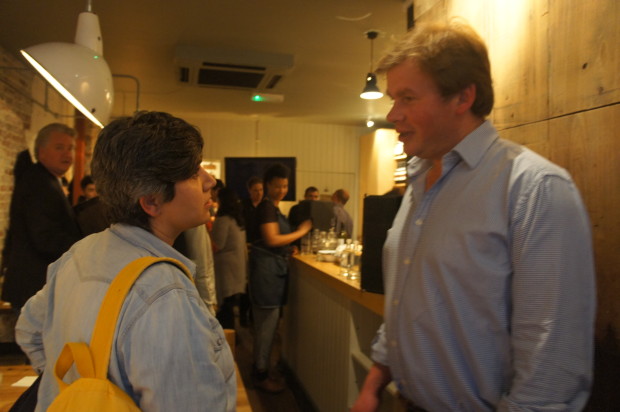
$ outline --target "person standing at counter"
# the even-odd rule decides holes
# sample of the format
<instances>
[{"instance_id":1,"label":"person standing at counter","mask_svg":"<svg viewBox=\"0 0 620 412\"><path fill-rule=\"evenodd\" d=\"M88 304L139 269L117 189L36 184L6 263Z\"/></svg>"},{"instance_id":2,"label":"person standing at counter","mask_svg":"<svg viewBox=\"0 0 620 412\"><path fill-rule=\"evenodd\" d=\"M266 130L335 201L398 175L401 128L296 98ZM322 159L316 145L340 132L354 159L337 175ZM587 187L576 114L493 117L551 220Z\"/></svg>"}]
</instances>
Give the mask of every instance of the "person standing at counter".
<instances>
[{"instance_id":1,"label":"person standing at counter","mask_svg":"<svg viewBox=\"0 0 620 412\"><path fill-rule=\"evenodd\" d=\"M334 222L335 232L339 235L344 232L345 234L344 238L352 238L353 234L353 222L351 217L347 211L343 208L350 198L349 192L343 189L338 189L333 193L332 197L334 216Z\"/></svg>"},{"instance_id":2,"label":"person standing at counter","mask_svg":"<svg viewBox=\"0 0 620 412\"><path fill-rule=\"evenodd\" d=\"M410 411L581 411L587 401L592 380L595 297L594 267L589 219L577 189L568 172L526 148L500 138L494 126L485 118L494 106L491 73L486 47L480 37L467 25L453 19L449 24L418 24L379 64L379 72L386 73L388 95L395 101L386 119L394 124L408 156L408 187L383 249L385 296L384 321L372 345L373 364L352 411L376 411L384 385L394 380Z\"/></svg>"},{"instance_id":3,"label":"person standing at counter","mask_svg":"<svg viewBox=\"0 0 620 412\"><path fill-rule=\"evenodd\" d=\"M261 237L251 245L249 256L250 270L249 287L255 331L254 354L254 369L253 374L256 387L269 392L281 392L284 388L283 384L269 376L269 370L272 345L279 321L281 307L286 303L289 271L288 266L288 257L296 252L296 248L292 247L291 243L305 235L312 227L310 220L302 222L295 231L291 231L289 223L278 207L279 203L287 195L290 170L285 166L279 163L267 168L263 180L266 191L266 197L258 206L256 224Z\"/></svg>"},{"instance_id":4,"label":"person standing at counter","mask_svg":"<svg viewBox=\"0 0 620 412\"><path fill-rule=\"evenodd\" d=\"M296 228L300 223L309 218L308 212L309 213L308 207L302 207L303 203L307 205L307 201L318 201L320 197L319 189L314 186L310 186L305 189L304 196L304 200L295 205L290 208L288 219L290 224L292 228Z\"/></svg>"}]
</instances>

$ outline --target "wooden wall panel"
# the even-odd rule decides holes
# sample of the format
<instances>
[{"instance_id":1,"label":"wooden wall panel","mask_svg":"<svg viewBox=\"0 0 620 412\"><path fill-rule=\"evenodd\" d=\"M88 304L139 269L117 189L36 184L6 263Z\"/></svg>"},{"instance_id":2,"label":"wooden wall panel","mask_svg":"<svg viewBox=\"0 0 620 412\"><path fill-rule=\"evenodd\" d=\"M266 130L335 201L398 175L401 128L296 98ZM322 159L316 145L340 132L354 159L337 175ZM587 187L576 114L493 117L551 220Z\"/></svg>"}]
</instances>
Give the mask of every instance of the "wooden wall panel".
<instances>
[{"instance_id":1,"label":"wooden wall panel","mask_svg":"<svg viewBox=\"0 0 620 412\"><path fill-rule=\"evenodd\" d=\"M417 21L442 19L461 14L468 18L489 46L496 96L495 107L491 117L503 137L521 143L569 170L582 194L592 221L598 288L597 342L600 355L610 353L620 357L620 255L620 119L620 3L616 0L598 0L594 2L571 0L525 0L509 2L502 0L420 0L415 2ZM605 383L610 380L598 366L597 379ZM613 364L613 358L602 356L602 365ZM608 390L603 387L604 396L613 395L614 389ZM486 12L471 10L473 4Z\"/></svg>"},{"instance_id":2,"label":"wooden wall panel","mask_svg":"<svg viewBox=\"0 0 620 412\"><path fill-rule=\"evenodd\" d=\"M491 17L491 32L486 38L489 49L495 93L495 103L492 118L498 128L509 127L548 118L548 59L549 51L547 34L548 24L547 1L524 0L515 2L496 2Z\"/></svg>"},{"instance_id":3,"label":"wooden wall panel","mask_svg":"<svg viewBox=\"0 0 620 412\"><path fill-rule=\"evenodd\" d=\"M548 125L548 121L544 121L501 130L498 129L501 137L515 142L527 147L544 157L549 159L550 152Z\"/></svg>"},{"instance_id":4,"label":"wooden wall panel","mask_svg":"<svg viewBox=\"0 0 620 412\"><path fill-rule=\"evenodd\" d=\"M600 0L594 1L564 0L549 2L549 27L550 63L550 88L549 92L550 116L555 116L601 106L620 101L620 4L617 0Z\"/></svg>"},{"instance_id":5,"label":"wooden wall panel","mask_svg":"<svg viewBox=\"0 0 620 412\"><path fill-rule=\"evenodd\" d=\"M414 1L414 14L416 23L428 21L440 21L444 19L449 15L448 10L450 4L450 0L423 0L421 1Z\"/></svg>"},{"instance_id":6,"label":"wooden wall panel","mask_svg":"<svg viewBox=\"0 0 620 412\"><path fill-rule=\"evenodd\" d=\"M598 291L597 340L616 338L620 336L620 240L620 140L618 133L620 126L620 106L616 105L561 118L550 121L549 132L550 159L569 170L581 192L588 209L593 229Z\"/></svg>"}]
</instances>

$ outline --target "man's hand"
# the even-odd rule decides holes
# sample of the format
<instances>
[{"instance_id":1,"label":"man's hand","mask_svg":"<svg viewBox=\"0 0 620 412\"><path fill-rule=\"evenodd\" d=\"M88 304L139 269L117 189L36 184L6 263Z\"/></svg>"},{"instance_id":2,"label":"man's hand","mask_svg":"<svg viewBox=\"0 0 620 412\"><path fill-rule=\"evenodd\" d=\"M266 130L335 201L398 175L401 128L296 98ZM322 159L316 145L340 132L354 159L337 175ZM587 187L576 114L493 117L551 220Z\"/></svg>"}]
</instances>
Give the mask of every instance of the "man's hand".
<instances>
[{"instance_id":1,"label":"man's hand","mask_svg":"<svg viewBox=\"0 0 620 412\"><path fill-rule=\"evenodd\" d=\"M391 380L391 373L388 367L378 363L374 363L368 374L358 397L350 412L375 412L379 407L381 399L381 395L384 389Z\"/></svg>"}]
</instances>

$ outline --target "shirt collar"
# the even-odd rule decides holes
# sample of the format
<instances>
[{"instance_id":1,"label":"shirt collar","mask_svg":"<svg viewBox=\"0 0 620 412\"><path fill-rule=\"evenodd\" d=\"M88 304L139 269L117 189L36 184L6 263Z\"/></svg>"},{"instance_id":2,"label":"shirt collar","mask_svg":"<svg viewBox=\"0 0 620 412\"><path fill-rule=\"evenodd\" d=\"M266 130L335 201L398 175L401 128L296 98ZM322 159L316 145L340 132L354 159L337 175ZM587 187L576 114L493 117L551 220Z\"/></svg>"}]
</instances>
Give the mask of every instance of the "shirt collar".
<instances>
[{"instance_id":1,"label":"shirt collar","mask_svg":"<svg viewBox=\"0 0 620 412\"><path fill-rule=\"evenodd\" d=\"M158 257L170 257L178 260L186 266L194 276L197 269L195 263L151 233L143 229L136 226L118 223L111 226L110 230L118 236L127 241L135 246L146 250L150 255Z\"/></svg>"},{"instance_id":2,"label":"shirt collar","mask_svg":"<svg viewBox=\"0 0 620 412\"><path fill-rule=\"evenodd\" d=\"M488 119L468 135L451 150L446 156L450 155L452 153L457 153L464 162L471 168L475 168L491 145L498 139L498 135L496 129Z\"/></svg>"},{"instance_id":3,"label":"shirt collar","mask_svg":"<svg viewBox=\"0 0 620 412\"><path fill-rule=\"evenodd\" d=\"M473 168L478 164L487 150L498 138L497 131L490 121L487 120L478 127L457 144L451 151L444 155L443 162L450 161L456 157L464 161L468 167ZM413 178L427 171L431 167L432 163L429 159L423 159L413 156L407 163L407 172L408 178Z\"/></svg>"}]
</instances>

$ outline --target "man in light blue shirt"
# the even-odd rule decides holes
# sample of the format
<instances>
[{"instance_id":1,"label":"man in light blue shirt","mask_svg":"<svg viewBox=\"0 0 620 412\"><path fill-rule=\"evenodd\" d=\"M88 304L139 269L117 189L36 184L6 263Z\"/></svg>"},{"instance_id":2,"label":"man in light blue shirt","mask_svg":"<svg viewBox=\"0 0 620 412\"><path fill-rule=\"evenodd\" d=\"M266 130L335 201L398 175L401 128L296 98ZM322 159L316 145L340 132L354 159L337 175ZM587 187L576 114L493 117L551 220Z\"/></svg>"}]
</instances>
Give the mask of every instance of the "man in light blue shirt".
<instances>
[{"instance_id":1,"label":"man in light blue shirt","mask_svg":"<svg viewBox=\"0 0 620 412\"><path fill-rule=\"evenodd\" d=\"M387 74L388 93L395 102L386 119L393 122L408 156L408 187L384 246L385 318L373 344L373 364L352 411L375 411L378 407L382 390L391 381L395 382L411 411L580 411L587 401L592 378L593 333L595 306L594 269L589 218L569 173L528 149L501 139L492 124L484 119L493 107L493 92L486 48L476 33L464 24L454 21L446 25L434 24L418 25L380 63L379 71Z\"/></svg>"},{"instance_id":2,"label":"man in light blue shirt","mask_svg":"<svg viewBox=\"0 0 620 412\"><path fill-rule=\"evenodd\" d=\"M203 140L198 131L184 121L164 113L144 112L116 120L102 130L95 147L92 168L101 199L107 207L113 225L104 231L90 236L77 243L48 269L47 284L24 306L16 327L16 339L38 372L44 371L38 392L37 412L46 410L59 391L52 371L65 342L89 342L102 300L116 274L131 261L144 256L171 257L181 261L195 277L196 265L171 247L179 233L207 222L211 205L210 190L216 181L201 167ZM160 263L149 268L138 278L125 299L116 328L107 377L130 396L142 411L234 411L236 407L236 380L233 357L220 325L208 309L194 285L176 266ZM69 383L76 379L77 373L72 368L65 379Z\"/></svg>"}]
</instances>

